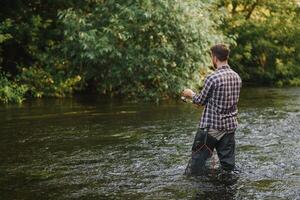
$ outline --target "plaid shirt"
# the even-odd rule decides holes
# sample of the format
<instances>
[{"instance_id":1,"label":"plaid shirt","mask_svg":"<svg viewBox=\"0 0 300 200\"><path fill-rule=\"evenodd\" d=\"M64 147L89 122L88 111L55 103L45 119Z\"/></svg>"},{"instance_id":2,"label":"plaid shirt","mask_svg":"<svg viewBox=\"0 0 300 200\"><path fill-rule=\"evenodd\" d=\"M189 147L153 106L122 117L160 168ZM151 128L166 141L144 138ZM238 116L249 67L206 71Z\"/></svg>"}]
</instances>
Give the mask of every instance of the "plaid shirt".
<instances>
[{"instance_id":1,"label":"plaid shirt","mask_svg":"<svg viewBox=\"0 0 300 200\"><path fill-rule=\"evenodd\" d=\"M240 90L242 83L241 79L238 74L231 69L228 65L219 68L213 73L207 76L204 83L204 87L199 95L194 95L192 99L195 104L205 105L205 107L200 121L199 128L208 128L220 130L232 130L236 129L238 124L237 120L237 116L238 112L237 105L239 98Z\"/></svg>"}]
</instances>

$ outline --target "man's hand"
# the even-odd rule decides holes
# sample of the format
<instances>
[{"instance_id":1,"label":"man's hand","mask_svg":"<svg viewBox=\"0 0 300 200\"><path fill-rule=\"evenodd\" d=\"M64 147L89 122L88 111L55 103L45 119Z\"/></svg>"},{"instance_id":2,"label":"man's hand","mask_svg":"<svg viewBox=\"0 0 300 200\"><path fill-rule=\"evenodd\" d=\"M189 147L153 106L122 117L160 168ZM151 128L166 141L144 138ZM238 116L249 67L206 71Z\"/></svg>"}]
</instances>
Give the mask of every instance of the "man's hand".
<instances>
[{"instance_id":1,"label":"man's hand","mask_svg":"<svg viewBox=\"0 0 300 200\"><path fill-rule=\"evenodd\" d=\"M190 89L184 89L181 95L187 98L192 98L192 97L195 93Z\"/></svg>"}]
</instances>

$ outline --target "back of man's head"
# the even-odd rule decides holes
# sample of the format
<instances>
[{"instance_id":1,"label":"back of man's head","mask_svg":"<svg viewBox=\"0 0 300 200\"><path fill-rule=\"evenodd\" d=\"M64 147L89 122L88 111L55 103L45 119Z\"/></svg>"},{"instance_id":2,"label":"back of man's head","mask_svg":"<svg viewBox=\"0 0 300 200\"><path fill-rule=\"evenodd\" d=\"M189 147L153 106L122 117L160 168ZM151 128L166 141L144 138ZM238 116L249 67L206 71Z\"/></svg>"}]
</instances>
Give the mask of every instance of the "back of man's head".
<instances>
[{"instance_id":1,"label":"back of man's head","mask_svg":"<svg viewBox=\"0 0 300 200\"><path fill-rule=\"evenodd\" d=\"M216 56L218 60L222 62L223 61L224 61L228 60L230 51L228 47L226 45L222 44L219 44L212 46L210 49L213 56Z\"/></svg>"}]
</instances>

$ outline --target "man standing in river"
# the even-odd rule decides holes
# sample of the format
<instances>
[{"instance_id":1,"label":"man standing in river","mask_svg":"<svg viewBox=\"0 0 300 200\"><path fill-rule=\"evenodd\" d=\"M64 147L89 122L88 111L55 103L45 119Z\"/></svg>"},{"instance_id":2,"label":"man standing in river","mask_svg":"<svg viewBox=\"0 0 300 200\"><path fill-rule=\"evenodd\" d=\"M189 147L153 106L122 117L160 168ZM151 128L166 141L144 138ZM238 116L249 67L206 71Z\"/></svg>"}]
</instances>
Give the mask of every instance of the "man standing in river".
<instances>
[{"instance_id":1,"label":"man standing in river","mask_svg":"<svg viewBox=\"0 0 300 200\"><path fill-rule=\"evenodd\" d=\"M215 147L223 170L230 171L235 168L235 139L234 134L238 124L237 119L238 110L237 106L239 98L242 81L238 74L232 70L228 64L229 50L224 44L219 44L211 47L211 58L215 71L206 77L204 82L204 86L199 94L194 93L191 89L185 89L181 95L187 98L191 98L194 104L205 106L194 141L192 148L193 153L192 154L190 169L190 174L198 174L204 169L206 160L213 155L212 154Z\"/></svg>"}]
</instances>

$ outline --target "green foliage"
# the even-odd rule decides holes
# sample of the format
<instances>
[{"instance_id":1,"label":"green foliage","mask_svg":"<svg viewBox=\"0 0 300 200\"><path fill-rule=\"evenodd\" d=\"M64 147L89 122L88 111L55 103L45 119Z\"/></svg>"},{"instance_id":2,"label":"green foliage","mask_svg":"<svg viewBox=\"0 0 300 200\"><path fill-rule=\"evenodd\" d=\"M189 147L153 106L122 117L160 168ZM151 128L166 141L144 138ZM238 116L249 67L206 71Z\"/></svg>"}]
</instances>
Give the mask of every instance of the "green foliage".
<instances>
[{"instance_id":1,"label":"green foliage","mask_svg":"<svg viewBox=\"0 0 300 200\"><path fill-rule=\"evenodd\" d=\"M228 15L223 25L223 29L227 34L236 36L236 40L237 46L233 48L231 62L235 69L241 74L244 81L257 84L266 84L279 86L296 84L295 78L300 77L300 28L299 24L300 10L298 5L293 1L283 0L285 1L272 0L268 1L228 0L220 0L219 7L225 7L228 11Z\"/></svg>"},{"instance_id":2,"label":"green foliage","mask_svg":"<svg viewBox=\"0 0 300 200\"><path fill-rule=\"evenodd\" d=\"M20 66L29 66L34 65L36 61L39 61L40 54L47 52L48 48L55 46L57 42L59 42L61 38L61 28L57 22L57 13L59 9L65 9L71 6L74 7L83 5L79 2L74 0L46 0L42 1L38 0L1 0L0 13L0 53L0 66L2 66L2 70L8 72L14 76L20 72Z\"/></svg>"},{"instance_id":3,"label":"green foliage","mask_svg":"<svg viewBox=\"0 0 300 200\"><path fill-rule=\"evenodd\" d=\"M81 77L79 76L72 77L66 78L66 77L63 71L57 72L53 75L49 72L42 68L36 67L32 67L30 68L23 68L23 69L22 73L18 76L18 81L23 84L27 86L29 92L33 97L38 98L45 96L63 97L72 94L74 89L81 79Z\"/></svg>"},{"instance_id":4,"label":"green foliage","mask_svg":"<svg viewBox=\"0 0 300 200\"><path fill-rule=\"evenodd\" d=\"M0 26L0 63L1 71L12 74L12 79L16 81L11 83L12 88L16 88L26 86L27 90L26 94L33 97L38 98L44 96L50 96L61 97L72 94L74 90L78 89L78 84L81 78L74 73L76 75L70 75L67 67L62 66L65 62L58 58L55 47L61 40L62 29L59 24L57 18L57 13L59 9L65 9L71 6L81 6L81 3L72 0L54 1L45 1L41 2L37 0L17 0L15 1L3 0L0 10L0 18L4 19ZM25 95L25 93L19 93ZM5 94L10 94L6 92Z\"/></svg>"},{"instance_id":5,"label":"green foliage","mask_svg":"<svg viewBox=\"0 0 300 200\"><path fill-rule=\"evenodd\" d=\"M28 89L26 86L27 85L19 85L12 81L9 81L6 74L0 73L0 102L5 103L12 102L17 103L21 103L25 100L24 96Z\"/></svg>"},{"instance_id":6,"label":"green foliage","mask_svg":"<svg viewBox=\"0 0 300 200\"><path fill-rule=\"evenodd\" d=\"M59 16L64 26L64 40L62 44L63 55L78 71L82 71L87 81L92 82L102 94L119 95L130 97L142 97L148 99L168 98L179 93L183 86L189 85L193 82L199 82L200 69L207 67L210 63L207 51L212 43L224 41L222 33L217 30L217 26L220 21L218 15L211 16L209 4L193 1L188 2L164 0L154 0L150 1L103 1L96 3L89 9L70 9L60 12Z\"/></svg>"},{"instance_id":7,"label":"green foliage","mask_svg":"<svg viewBox=\"0 0 300 200\"><path fill-rule=\"evenodd\" d=\"M10 35L12 34L6 33L6 29L10 27L11 27L11 21L8 19L6 19L6 20L0 23L0 45L4 43L13 37ZM1 47L0 49L0 63L2 63L3 59L3 55L2 57L3 51Z\"/></svg>"},{"instance_id":8,"label":"green foliage","mask_svg":"<svg viewBox=\"0 0 300 200\"><path fill-rule=\"evenodd\" d=\"M11 25L11 23L9 19L7 19L1 23L0 26L0 44L4 43L7 40L11 39L12 37L10 34L6 33L5 34L5 29L10 27Z\"/></svg>"},{"instance_id":9,"label":"green foliage","mask_svg":"<svg viewBox=\"0 0 300 200\"><path fill-rule=\"evenodd\" d=\"M26 95L38 98L45 96L63 97L71 94L75 91L96 90L100 93L113 96L136 97L159 100L176 96L183 87L199 88L210 63L208 51L210 46L216 43L224 42L232 45L231 59L230 63L242 77L244 82L280 86L290 85L299 86L300 68L300 7L295 1L279 0L262 1L258 0L210 0L205 1L187 0L145 0L137 1L129 0L125 1L117 0L90 0L78 1L72 0L46 1L34 0L2 0L0 10L0 93L2 102L21 102Z\"/></svg>"},{"instance_id":10,"label":"green foliage","mask_svg":"<svg viewBox=\"0 0 300 200\"><path fill-rule=\"evenodd\" d=\"M290 80L289 79L289 84L293 86L300 86L300 78L298 77L299 78L296 77L294 78Z\"/></svg>"}]
</instances>

